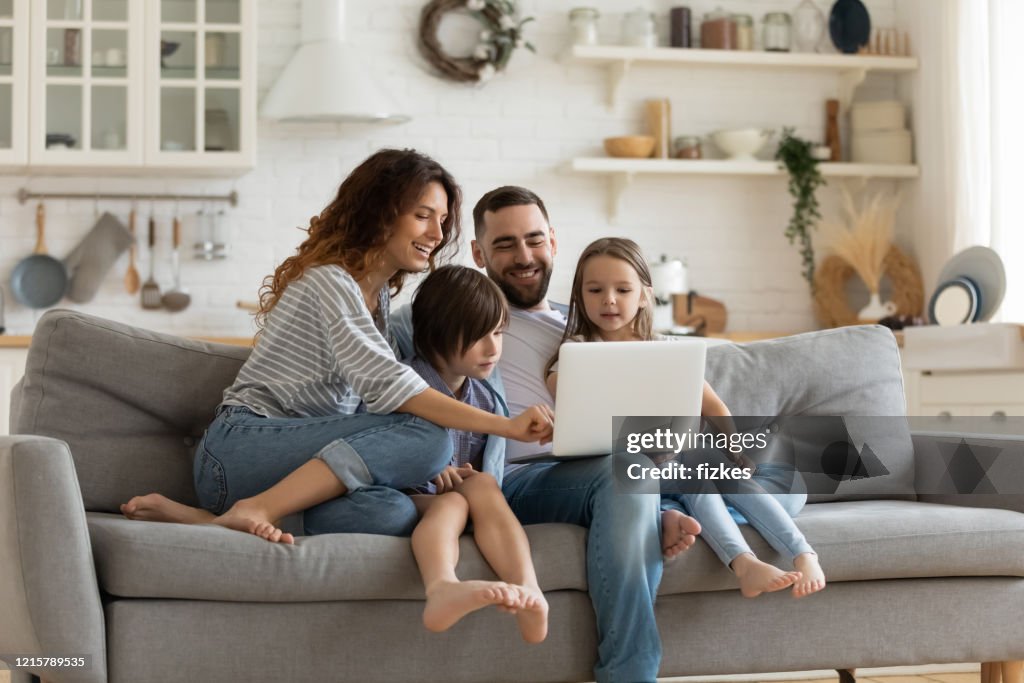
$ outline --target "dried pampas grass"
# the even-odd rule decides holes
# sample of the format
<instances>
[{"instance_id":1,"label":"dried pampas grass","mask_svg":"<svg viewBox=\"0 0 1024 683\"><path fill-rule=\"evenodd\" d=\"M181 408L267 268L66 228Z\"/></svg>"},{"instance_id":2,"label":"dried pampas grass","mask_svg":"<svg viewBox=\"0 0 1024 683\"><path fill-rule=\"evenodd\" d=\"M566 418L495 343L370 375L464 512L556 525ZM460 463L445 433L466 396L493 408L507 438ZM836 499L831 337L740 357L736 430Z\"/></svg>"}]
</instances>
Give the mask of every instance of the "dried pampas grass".
<instances>
[{"instance_id":1,"label":"dried pampas grass","mask_svg":"<svg viewBox=\"0 0 1024 683\"><path fill-rule=\"evenodd\" d=\"M845 218L842 222L824 221L821 226L821 233L835 254L847 262L864 282L872 294L877 294L884 271L884 262L892 244L896 212L900 203L900 195L890 195L880 192L862 202L860 207L856 206L852 196L846 188L842 188L841 197Z\"/></svg>"}]
</instances>

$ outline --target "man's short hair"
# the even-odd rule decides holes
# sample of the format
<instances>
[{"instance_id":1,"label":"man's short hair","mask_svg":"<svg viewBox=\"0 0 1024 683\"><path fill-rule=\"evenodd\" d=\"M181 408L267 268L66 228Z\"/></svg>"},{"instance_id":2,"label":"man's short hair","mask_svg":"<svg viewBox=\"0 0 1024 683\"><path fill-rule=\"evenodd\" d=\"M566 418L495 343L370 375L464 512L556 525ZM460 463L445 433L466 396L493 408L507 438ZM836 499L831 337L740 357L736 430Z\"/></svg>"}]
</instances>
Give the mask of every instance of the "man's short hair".
<instances>
[{"instance_id":1,"label":"man's short hair","mask_svg":"<svg viewBox=\"0 0 1024 683\"><path fill-rule=\"evenodd\" d=\"M485 229L484 214L489 211L494 212L510 206L535 205L539 208L545 220L549 222L549 218L544 203L538 195L528 189L517 186L503 186L486 193L476 204L473 211L473 216L476 239L480 239Z\"/></svg>"}]
</instances>

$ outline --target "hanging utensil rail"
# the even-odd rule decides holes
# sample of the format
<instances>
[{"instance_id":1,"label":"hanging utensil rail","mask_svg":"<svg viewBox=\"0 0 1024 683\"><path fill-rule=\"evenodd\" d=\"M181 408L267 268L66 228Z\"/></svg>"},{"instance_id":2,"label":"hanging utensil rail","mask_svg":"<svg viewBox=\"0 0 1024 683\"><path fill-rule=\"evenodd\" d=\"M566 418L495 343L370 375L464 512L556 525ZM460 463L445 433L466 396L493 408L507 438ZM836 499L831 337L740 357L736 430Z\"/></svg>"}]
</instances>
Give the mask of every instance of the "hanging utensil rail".
<instances>
[{"instance_id":1,"label":"hanging utensil rail","mask_svg":"<svg viewBox=\"0 0 1024 683\"><path fill-rule=\"evenodd\" d=\"M21 204L33 199L70 199L93 200L124 200L147 201L167 201L182 202L187 201L210 202L227 202L234 208L238 203L238 194L235 190L225 195L175 194L147 193L78 193L56 192L30 192L25 188L21 188L16 195Z\"/></svg>"}]
</instances>

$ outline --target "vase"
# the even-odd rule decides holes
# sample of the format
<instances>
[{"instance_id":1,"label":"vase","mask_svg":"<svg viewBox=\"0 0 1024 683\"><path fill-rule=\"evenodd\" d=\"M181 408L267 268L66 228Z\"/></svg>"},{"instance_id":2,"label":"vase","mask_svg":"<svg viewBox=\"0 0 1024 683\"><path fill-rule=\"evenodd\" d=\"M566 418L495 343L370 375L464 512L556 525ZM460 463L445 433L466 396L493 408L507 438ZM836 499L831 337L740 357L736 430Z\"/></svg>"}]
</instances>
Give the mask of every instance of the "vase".
<instances>
[{"instance_id":1,"label":"vase","mask_svg":"<svg viewBox=\"0 0 1024 683\"><path fill-rule=\"evenodd\" d=\"M832 40L838 50L847 54L856 54L861 47L868 45L871 28L870 16L865 6L861 0L836 0L830 13L829 22L829 29Z\"/></svg>"},{"instance_id":2,"label":"vase","mask_svg":"<svg viewBox=\"0 0 1024 683\"><path fill-rule=\"evenodd\" d=\"M804 0L792 11L793 33L793 40L797 50L801 52L817 52L825 32L826 22L825 15L812 0Z\"/></svg>"},{"instance_id":3,"label":"vase","mask_svg":"<svg viewBox=\"0 0 1024 683\"><path fill-rule=\"evenodd\" d=\"M858 312L858 319L861 321L869 321L874 322L888 316L895 315L897 311L896 305L891 301L881 302L878 292L872 292L868 305Z\"/></svg>"}]
</instances>

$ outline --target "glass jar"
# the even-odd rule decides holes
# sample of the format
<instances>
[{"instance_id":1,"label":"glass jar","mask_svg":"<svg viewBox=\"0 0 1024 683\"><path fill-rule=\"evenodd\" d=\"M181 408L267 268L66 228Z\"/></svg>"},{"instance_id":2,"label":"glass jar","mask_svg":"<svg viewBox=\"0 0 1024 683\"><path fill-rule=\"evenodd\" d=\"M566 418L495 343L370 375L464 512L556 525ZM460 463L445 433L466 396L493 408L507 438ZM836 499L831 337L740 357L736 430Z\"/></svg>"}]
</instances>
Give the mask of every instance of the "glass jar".
<instances>
[{"instance_id":1,"label":"glass jar","mask_svg":"<svg viewBox=\"0 0 1024 683\"><path fill-rule=\"evenodd\" d=\"M670 45L674 47L687 48L691 47L691 11L688 7L682 6L671 8L669 13L670 23Z\"/></svg>"},{"instance_id":2,"label":"glass jar","mask_svg":"<svg viewBox=\"0 0 1024 683\"><path fill-rule=\"evenodd\" d=\"M569 20L572 31L572 43L575 45L598 45L598 27L597 22L599 17L599 13L596 9L588 7L578 7L569 11Z\"/></svg>"},{"instance_id":3,"label":"glass jar","mask_svg":"<svg viewBox=\"0 0 1024 683\"><path fill-rule=\"evenodd\" d=\"M825 15L812 0L803 0L794 10L792 15L793 23L793 42L797 50L804 52L817 52L825 33L826 21Z\"/></svg>"},{"instance_id":4,"label":"glass jar","mask_svg":"<svg viewBox=\"0 0 1024 683\"><path fill-rule=\"evenodd\" d=\"M654 14L641 8L639 8L626 14L623 21L623 43L628 46L653 48L657 46L657 40Z\"/></svg>"},{"instance_id":5,"label":"glass jar","mask_svg":"<svg viewBox=\"0 0 1024 683\"><path fill-rule=\"evenodd\" d=\"M719 7L712 12L705 14L701 26L701 48L708 49L722 49L729 50L736 49L736 24L731 15Z\"/></svg>"},{"instance_id":6,"label":"glass jar","mask_svg":"<svg viewBox=\"0 0 1024 683\"><path fill-rule=\"evenodd\" d=\"M732 18L736 26L736 44L735 49L745 51L750 51L754 49L754 22L752 17L747 14L733 14Z\"/></svg>"},{"instance_id":7,"label":"glass jar","mask_svg":"<svg viewBox=\"0 0 1024 683\"><path fill-rule=\"evenodd\" d=\"M765 15L763 22L763 40L764 50L778 52L789 52L791 43L791 22L789 14L784 12L773 12Z\"/></svg>"},{"instance_id":8,"label":"glass jar","mask_svg":"<svg viewBox=\"0 0 1024 683\"><path fill-rule=\"evenodd\" d=\"M676 138L673 143L674 155L677 159L702 159L701 137L695 136L681 136Z\"/></svg>"}]
</instances>

